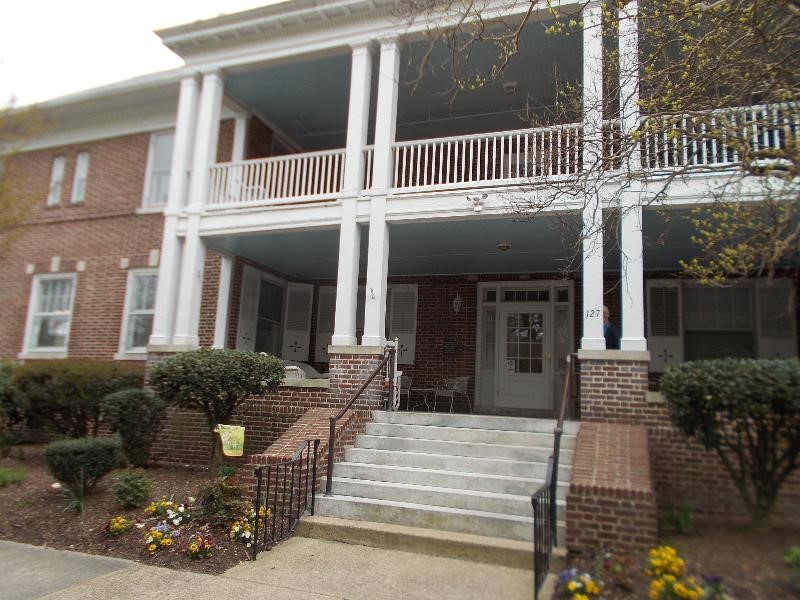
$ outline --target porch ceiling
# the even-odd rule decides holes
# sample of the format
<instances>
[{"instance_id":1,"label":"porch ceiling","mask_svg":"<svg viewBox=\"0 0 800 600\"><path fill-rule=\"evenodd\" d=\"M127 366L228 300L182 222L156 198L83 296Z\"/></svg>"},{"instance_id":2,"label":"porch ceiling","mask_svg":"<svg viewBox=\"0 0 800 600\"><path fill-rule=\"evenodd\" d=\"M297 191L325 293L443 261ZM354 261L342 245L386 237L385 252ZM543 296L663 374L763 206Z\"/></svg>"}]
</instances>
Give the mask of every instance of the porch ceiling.
<instances>
[{"instance_id":1,"label":"porch ceiling","mask_svg":"<svg viewBox=\"0 0 800 600\"><path fill-rule=\"evenodd\" d=\"M556 81L575 81L580 77L581 45L580 36L552 36L544 32L545 23L533 22L524 29L521 39L521 56L510 64L503 81L516 83L516 92L504 93L502 81L472 92L462 92L451 105L449 97L439 94L447 83L442 71L425 78L413 95L410 85L400 85L398 102L397 140L525 128L524 114L536 111L539 107L552 104L556 93ZM343 53L288 64L265 67L230 73L226 80L226 91L241 103L270 120L307 151L345 146L350 78L350 53ZM408 59L424 51L424 43L418 42L407 45L403 52L401 81L409 81L415 75ZM478 69L492 64L489 44L473 50L471 61ZM374 126L378 59L373 61L371 121Z\"/></svg>"},{"instance_id":2,"label":"porch ceiling","mask_svg":"<svg viewBox=\"0 0 800 600\"><path fill-rule=\"evenodd\" d=\"M569 267L569 260L575 252L577 217L540 216L530 222L505 218L475 218L464 220L446 220L392 224L390 230L389 274L393 276L555 272ZM322 230L255 234L210 238L207 243L211 249L231 255L242 256L269 267L291 279L310 281L334 281L337 277L339 237L337 229ZM669 220L655 210L647 210L644 218L645 270L675 271L680 258L688 259L698 254L690 241L691 227L680 211L674 211ZM361 227L360 274L366 276L368 237L368 226ZM605 260L606 271L618 271L620 266L619 252L610 249ZM498 242L508 242L511 248L504 252L497 249ZM610 241L615 234L610 228L606 236ZM580 270L579 260L572 270Z\"/></svg>"}]
</instances>

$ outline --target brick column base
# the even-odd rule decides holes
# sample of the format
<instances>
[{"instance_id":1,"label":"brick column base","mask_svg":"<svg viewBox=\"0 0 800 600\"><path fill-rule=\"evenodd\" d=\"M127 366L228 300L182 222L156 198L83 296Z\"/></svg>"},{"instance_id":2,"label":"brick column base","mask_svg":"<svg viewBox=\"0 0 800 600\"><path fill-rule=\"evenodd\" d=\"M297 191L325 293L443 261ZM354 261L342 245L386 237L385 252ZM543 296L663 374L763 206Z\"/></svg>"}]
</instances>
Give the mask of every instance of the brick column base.
<instances>
[{"instance_id":1,"label":"brick column base","mask_svg":"<svg viewBox=\"0 0 800 600\"><path fill-rule=\"evenodd\" d=\"M579 354L580 398L581 420L591 422L600 422L644 424L651 418L656 418L656 414L647 402L649 356L649 352L633 352L609 350L601 351L582 351Z\"/></svg>"}]
</instances>

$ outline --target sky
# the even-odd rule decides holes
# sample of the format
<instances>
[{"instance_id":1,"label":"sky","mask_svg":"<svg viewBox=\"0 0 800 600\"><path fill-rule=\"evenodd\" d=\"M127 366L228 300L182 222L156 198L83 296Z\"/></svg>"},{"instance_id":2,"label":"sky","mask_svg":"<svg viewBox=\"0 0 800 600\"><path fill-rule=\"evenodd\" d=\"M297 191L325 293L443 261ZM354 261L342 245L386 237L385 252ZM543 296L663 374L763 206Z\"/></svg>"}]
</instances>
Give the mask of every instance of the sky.
<instances>
[{"instance_id":1,"label":"sky","mask_svg":"<svg viewBox=\"0 0 800 600\"><path fill-rule=\"evenodd\" d=\"M165 47L153 30L274 3L279 0L18 0L4 5L0 19L0 107L6 105L13 96L17 105L30 104L144 74L182 66L182 60Z\"/></svg>"}]
</instances>

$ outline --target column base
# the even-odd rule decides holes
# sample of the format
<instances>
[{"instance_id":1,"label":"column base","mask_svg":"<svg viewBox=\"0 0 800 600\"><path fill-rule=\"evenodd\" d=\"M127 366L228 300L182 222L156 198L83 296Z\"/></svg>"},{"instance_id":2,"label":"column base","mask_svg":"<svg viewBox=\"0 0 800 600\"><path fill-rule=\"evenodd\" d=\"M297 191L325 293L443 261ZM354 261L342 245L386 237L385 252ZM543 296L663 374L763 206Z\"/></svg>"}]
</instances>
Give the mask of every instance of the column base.
<instances>
[{"instance_id":1,"label":"column base","mask_svg":"<svg viewBox=\"0 0 800 600\"><path fill-rule=\"evenodd\" d=\"M581 350L606 350L606 343L605 338L598 338L582 337L581 340Z\"/></svg>"},{"instance_id":2,"label":"column base","mask_svg":"<svg viewBox=\"0 0 800 600\"><path fill-rule=\"evenodd\" d=\"M362 336L361 345L369 347L380 347L382 348L386 346L386 339L381 336Z\"/></svg>"},{"instance_id":3,"label":"column base","mask_svg":"<svg viewBox=\"0 0 800 600\"><path fill-rule=\"evenodd\" d=\"M192 335L188 335L184 336L180 335L176 335L173 339L173 345L176 346L189 347L195 349L199 348L199 340L198 336Z\"/></svg>"},{"instance_id":4,"label":"column base","mask_svg":"<svg viewBox=\"0 0 800 600\"><path fill-rule=\"evenodd\" d=\"M629 338L623 337L621 340L620 349L624 351L648 351L646 338Z\"/></svg>"},{"instance_id":5,"label":"column base","mask_svg":"<svg viewBox=\"0 0 800 600\"><path fill-rule=\"evenodd\" d=\"M331 344L333 346L354 346L358 344L358 338L354 335L339 335L333 334Z\"/></svg>"}]
</instances>

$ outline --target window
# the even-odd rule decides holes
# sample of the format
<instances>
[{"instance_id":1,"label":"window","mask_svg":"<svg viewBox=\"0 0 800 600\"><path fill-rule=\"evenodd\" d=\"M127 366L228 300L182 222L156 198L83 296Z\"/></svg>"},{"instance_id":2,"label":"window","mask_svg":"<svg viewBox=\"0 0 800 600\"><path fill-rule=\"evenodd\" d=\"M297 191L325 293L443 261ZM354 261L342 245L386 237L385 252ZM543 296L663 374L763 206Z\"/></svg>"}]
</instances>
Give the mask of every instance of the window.
<instances>
[{"instance_id":1,"label":"window","mask_svg":"<svg viewBox=\"0 0 800 600\"><path fill-rule=\"evenodd\" d=\"M30 352L65 352L68 344L72 309L74 300L75 274L63 275L35 275L33 282L25 340L25 351Z\"/></svg>"},{"instance_id":2,"label":"window","mask_svg":"<svg viewBox=\"0 0 800 600\"><path fill-rule=\"evenodd\" d=\"M152 134L151 138L145 183L145 190L143 204L145 208L161 207L165 205L168 197L174 133L171 131Z\"/></svg>"},{"instance_id":3,"label":"window","mask_svg":"<svg viewBox=\"0 0 800 600\"><path fill-rule=\"evenodd\" d=\"M144 352L148 343L153 323L156 293L157 277L157 270L137 270L129 272L120 352L129 353Z\"/></svg>"},{"instance_id":4,"label":"window","mask_svg":"<svg viewBox=\"0 0 800 600\"><path fill-rule=\"evenodd\" d=\"M65 157L61 156L58 156L54 158L52 166L49 192L47 200L47 206L55 206L60 203L63 181L65 165Z\"/></svg>"},{"instance_id":5,"label":"window","mask_svg":"<svg viewBox=\"0 0 800 600\"><path fill-rule=\"evenodd\" d=\"M71 202L76 203L82 202L85 198L87 180L89 163L89 152L82 152L76 155L76 161L75 172L73 180Z\"/></svg>"}]
</instances>

